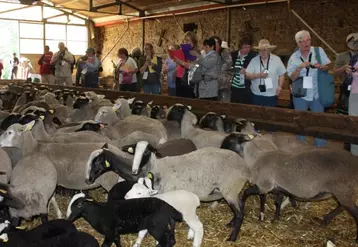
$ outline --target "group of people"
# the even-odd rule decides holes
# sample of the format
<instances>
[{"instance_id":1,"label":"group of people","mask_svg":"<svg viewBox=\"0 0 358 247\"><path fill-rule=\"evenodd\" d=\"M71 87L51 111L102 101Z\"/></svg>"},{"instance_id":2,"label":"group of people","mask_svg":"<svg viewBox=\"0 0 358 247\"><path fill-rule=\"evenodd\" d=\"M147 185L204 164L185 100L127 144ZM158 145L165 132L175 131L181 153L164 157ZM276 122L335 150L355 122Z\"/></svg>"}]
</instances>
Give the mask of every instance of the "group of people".
<instances>
[{"instance_id":1,"label":"group of people","mask_svg":"<svg viewBox=\"0 0 358 247\"><path fill-rule=\"evenodd\" d=\"M318 71L327 71L332 68L331 62L323 48L311 46L311 34L304 29L294 34L298 49L293 52L286 67L277 55L271 53L276 49L276 45L271 44L269 40L261 39L255 47L249 38L242 38L237 51L230 51L227 43L216 36L205 39L200 50L196 36L191 32L185 33L183 43L190 44L191 48L190 54L197 58L193 60L180 59L171 55L163 62L160 56L156 56L152 44L146 44L143 56L138 47L130 56L126 49L122 48L118 50L119 63L115 67L117 88L123 91L138 91L139 84L143 85L144 93L161 94L162 73L167 76L168 94L172 96L231 102L273 107L277 105L277 100L282 91L285 75L293 82L301 78L301 86L305 93L301 95L293 95L293 105L296 110L318 112L324 112L325 108L321 102L318 87ZM339 55L334 68L335 74L345 76L346 91L350 91L349 106L349 114L358 115L358 99L358 33L353 33L348 36L346 40L349 50ZM315 137L315 146L325 146L327 141ZM352 145L352 153L358 156L358 146ZM171 45L168 50L178 50L182 48L178 45ZM200 74L200 79L191 84L196 74ZM304 136L298 137L304 141Z\"/></svg>"},{"instance_id":2,"label":"group of people","mask_svg":"<svg viewBox=\"0 0 358 247\"><path fill-rule=\"evenodd\" d=\"M18 66L20 62L16 55L16 53L13 53L13 58L10 62L11 66L12 66L11 73L11 80L16 79L17 79L18 67ZM0 59L0 80L2 77L2 72L4 68L3 62Z\"/></svg>"},{"instance_id":3,"label":"group of people","mask_svg":"<svg viewBox=\"0 0 358 247\"><path fill-rule=\"evenodd\" d=\"M75 56L68 51L63 42L60 42L58 46L59 51L54 54L50 51L49 46L44 46L44 54L40 58L38 62L40 66L40 71L41 79L42 83L62 85L69 86L73 86L72 74L75 66L77 67L76 81L76 85L82 84L82 86L92 88L98 88L99 73L101 66L101 64L93 48L88 48L85 56L83 56L76 62Z\"/></svg>"}]
</instances>

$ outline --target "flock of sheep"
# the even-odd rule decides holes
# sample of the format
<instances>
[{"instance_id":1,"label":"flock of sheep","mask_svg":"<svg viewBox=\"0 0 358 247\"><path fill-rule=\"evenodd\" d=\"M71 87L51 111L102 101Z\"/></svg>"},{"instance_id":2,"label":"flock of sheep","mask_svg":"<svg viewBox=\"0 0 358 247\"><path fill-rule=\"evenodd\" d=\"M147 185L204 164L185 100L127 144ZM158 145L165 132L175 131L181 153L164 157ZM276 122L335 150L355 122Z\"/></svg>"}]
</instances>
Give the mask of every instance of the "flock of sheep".
<instances>
[{"instance_id":1,"label":"flock of sheep","mask_svg":"<svg viewBox=\"0 0 358 247\"><path fill-rule=\"evenodd\" d=\"M24 84L22 94L16 94L6 91L1 92L1 101L4 111L0 112L1 130L0 147L0 246L63 246L94 247L99 245L96 239L89 234L77 230L72 222L82 217L105 238L101 246L108 247L112 245L121 246L121 234L138 233L138 237L133 247L139 247L147 232L154 237L159 247L175 246L175 223L184 221L188 226L188 239L193 239L193 247L201 246L205 232L205 227L196 213L201 202L212 202L225 199L233 214L232 220L226 225L233 228L228 240L236 241L241 225L245 223L245 202L249 196L258 195L260 200L259 221L264 219L266 195L275 194L275 220L279 219L284 200L296 206L296 201L316 201L333 197L337 202L337 207L323 218L326 225L337 215L346 209L353 217L358 227L358 169L356 158L343 149L317 148L297 140L294 136L276 133L258 134L253 123L244 119L231 120L224 116L209 112L199 120L188 105L176 104L168 108L130 99L119 98L114 103L93 92L78 93L72 90L51 90L43 85L37 88L31 84ZM57 185L75 191L64 216L57 204L55 191ZM88 191L102 186L108 193L106 202L98 202L89 196ZM19 228L22 220L29 220L37 216L41 217L42 225L27 231ZM49 204L56 210L57 220L48 221Z\"/></svg>"}]
</instances>

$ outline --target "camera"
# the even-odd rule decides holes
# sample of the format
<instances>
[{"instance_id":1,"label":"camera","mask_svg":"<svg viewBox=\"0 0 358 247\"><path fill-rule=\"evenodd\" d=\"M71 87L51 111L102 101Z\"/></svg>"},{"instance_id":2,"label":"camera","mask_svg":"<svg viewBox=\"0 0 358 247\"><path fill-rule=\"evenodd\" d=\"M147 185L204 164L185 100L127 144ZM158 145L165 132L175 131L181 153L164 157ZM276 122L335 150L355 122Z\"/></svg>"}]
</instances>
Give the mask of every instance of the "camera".
<instances>
[{"instance_id":1,"label":"camera","mask_svg":"<svg viewBox=\"0 0 358 247\"><path fill-rule=\"evenodd\" d=\"M64 60L64 56L65 54L64 53L60 53L59 58L60 61Z\"/></svg>"},{"instance_id":2,"label":"camera","mask_svg":"<svg viewBox=\"0 0 358 247\"><path fill-rule=\"evenodd\" d=\"M357 72L355 71L357 70L353 67L355 66L351 66L350 68L353 73Z\"/></svg>"},{"instance_id":3,"label":"camera","mask_svg":"<svg viewBox=\"0 0 358 247\"><path fill-rule=\"evenodd\" d=\"M266 85L265 84L261 84L257 87L259 87L260 92L266 92Z\"/></svg>"}]
</instances>

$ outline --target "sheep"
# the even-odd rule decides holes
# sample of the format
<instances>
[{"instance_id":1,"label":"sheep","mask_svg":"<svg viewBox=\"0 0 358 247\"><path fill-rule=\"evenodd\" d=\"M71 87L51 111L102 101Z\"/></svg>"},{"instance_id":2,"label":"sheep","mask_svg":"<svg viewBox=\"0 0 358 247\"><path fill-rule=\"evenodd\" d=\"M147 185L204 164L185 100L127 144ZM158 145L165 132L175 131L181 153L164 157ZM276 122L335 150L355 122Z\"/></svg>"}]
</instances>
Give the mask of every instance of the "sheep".
<instances>
[{"instance_id":1,"label":"sheep","mask_svg":"<svg viewBox=\"0 0 358 247\"><path fill-rule=\"evenodd\" d=\"M75 122L93 119L94 118L94 114L92 109L88 102L90 101L88 98L81 96L80 97L76 99L74 104L73 107L75 110L72 112L67 120L67 122Z\"/></svg>"},{"instance_id":2,"label":"sheep","mask_svg":"<svg viewBox=\"0 0 358 247\"><path fill-rule=\"evenodd\" d=\"M242 198L242 207L244 207L246 198L251 195L258 194L265 194L272 192L277 194L275 219L279 219L280 205L282 198L282 194L287 195L297 200L312 201L327 199L331 195L335 197L338 203L338 207L324 218L324 223L327 224L335 216L345 209L354 217L357 227L357 236L356 241L358 241L358 209L356 202L358 197L357 188L357 182L358 169L356 165L357 158L344 150L335 150L327 148L314 148L295 153L288 153L278 150L264 153L258 157L254 163L250 165L252 174L251 183L256 184L245 191L246 196ZM248 144L244 144L244 158L249 157L255 161L252 150L248 150L251 146Z\"/></svg>"},{"instance_id":3,"label":"sheep","mask_svg":"<svg viewBox=\"0 0 358 247\"><path fill-rule=\"evenodd\" d=\"M198 215L196 214L196 210L200 205L200 201L197 195L187 191L183 190L168 191L162 194L157 194L157 191L152 189L151 179L146 179L140 178L137 183L133 185L130 191L129 190L125 196L125 199L152 197L158 198L166 202L177 210L182 213L183 219L188 225L190 229L188 233L188 239L194 238L193 247L199 247L201 244L203 236L203 225L199 219ZM136 246L140 246L142 239L137 239Z\"/></svg>"},{"instance_id":4,"label":"sheep","mask_svg":"<svg viewBox=\"0 0 358 247\"><path fill-rule=\"evenodd\" d=\"M16 113L12 113L4 119L1 124L0 127L1 130L5 130L10 126L15 123L19 121L18 120L23 116L20 114Z\"/></svg>"},{"instance_id":5,"label":"sheep","mask_svg":"<svg viewBox=\"0 0 358 247\"><path fill-rule=\"evenodd\" d=\"M18 224L21 218L29 221L31 217L40 215L43 222L47 221L48 204L50 200L56 211L57 217L61 219L62 215L58 207L54 196L54 192L56 188L57 180L57 172L52 162L48 158L47 156L38 152L33 152L35 153L22 158L14 168L11 174L10 183L10 191L15 196L22 199L26 206L22 209L10 208L9 211L14 221L14 224ZM14 133L10 130L8 131L12 132L10 135Z\"/></svg>"},{"instance_id":6,"label":"sheep","mask_svg":"<svg viewBox=\"0 0 358 247\"><path fill-rule=\"evenodd\" d=\"M192 141L185 139L179 139L175 140L172 140L160 145L156 149L146 141L141 141L135 144L129 145L122 147L122 151L124 151L134 155L132 168L133 172L137 171L141 167L147 164L151 155L151 153L155 153L159 158L170 156L176 156L181 155L195 151L196 147Z\"/></svg>"},{"instance_id":7,"label":"sheep","mask_svg":"<svg viewBox=\"0 0 358 247\"><path fill-rule=\"evenodd\" d=\"M87 233L77 231L76 227L70 221L64 220L53 220L28 231L19 229L16 229L16 231L7 232L0 234L0 239L4 242L6 242L6 246L20 247L24 246L31 247L49 247L47 246L56 247L100 247L97 241L94 237ZM5 225L3 232L8 231L9 223L5 222L0 225Z\"/></svg>"},{"instance_id":8,"label":"sheep","mask_svg":"<svg viewBox=\"0 0 358 247\"><path fill-rule=\"evenodd\" d=\"M100 185L108 191L118 181L118 175L114 173L105 174L98 179L95 184L87 185L85 177L88 157L90 156L93 151L104 146L108 147L116 153L118 153L123 156L128 168L128 173L130 176L130 157L113 146L102 143L41 143L36 141L30 131L36 122L32 120L32 122L24 126L17 124L12 125L9 129L0 136L0 147L16 147L20 149L24 157L30 155L34 152L47 155L46 156L54 165L57 171L57 184L68 189L85 190L99 187Z\"/></svg>"},{"instance_id":9,"label":"sheep","mask_svg":"<svg viewBox=\"0 0 358 247\"><path fill-rule=\"evenodd\" d=\"M117 140L117 147L122 148L124 147L140 141L145 141L149 143L151 145L155 147L158 146L158 138L151 134L145 133L141 131L135 131L123 138Z\"/></svg>"},{"instance_id":10,"label":"sheep","mask_svg":"<svg viewBox=\"0 0 358 247\"><path fill-rule=\"evenodd\" d=\"M134 101L131 108L132 110L132 112L130 112L134 115L138 115L147 116L149 115L148 111L150 107L150 105L154 102L152 101L146 104L142 101Z\"/></svg>"},{"instance_id":11,"label":"sheep","mask_svg":"<svg viewBox=\"0 0 358 247\"><path fill-rule=\"evenodd\" d=\"M6 117L7 118L10 114L11 113L4 111L0 111L0 123L2 123Z\"/></svg>"},{"instance_id":12,"label":"sheep","mask_svg":"<svg viewBox=\"0 0 358 247\"><path fill-rule=\"evenodd\" d=\"M134 175L152 172L155 178L154 188L161 193L179 188L197 194L201 201L208 202L222 199L226 200L234 214L233 222L234 224L234 229L229 240L235 241L237 237L238 229L240 222L238 195L250 176L250 171L247 167L245 162L241 156L229 150L214 148L204 148L181 156L166 157L159 159L152 153L149 164L141 170L134 172ZM119 174L124 174L127 172L125 163L121 157L106 149L101 149L89 158L87 169L87 183L93 183L98 176L108 171L114 171ZM243 142L251 140L252 136L241 134L241 141Z\"/></svg>"},{"instance_id":13,"label":"sheep","mask_svg":"<svg viewBox=\"0 0 358 247\"><path fill-rule=\"evenodd\" d=\"M209 147L213 147L227 149L231 150L239 154L243 153L240 143L241 134L248 134L254 136L258 134L256 132L252 131L251 126L243 129L246 130L239 133L234 133L228 134L216 131L209 131L194 127L197 123L197 117L191 112L189 108L181 104L176 104L168 109L167 116L167 120L175 120L181 123L181 137L186 138L193 141L193 142L198 149ZM248 125L252 125L249 122Z\"/></svg>"},{"instance_id":14,"label":"sheep","mask_svg":"<svg viewBox=\"0 0 358 247\"><path fill-rule=\"evenodd\" d=\"M145 133L151 134L156 137L159 143L163 143L167 141L167 134L166 130L161 122L147 117L134 115L126 117L124 120L119 120L116 113L120 106L116 106L112 107L101 107L96 115L95 120L99 122L108 124L109 126L113 126L118 132L121 138L123 138L127 136L133 132L139 130Z\"/></svg>"},{"instance_id":15,"label":"sheep","mask_svg":"<svg viewBox=\"0 0 358 247\"><path fill-rule=\"evenodd\" d=\"M110 142L110 139L100 134L90 131L83 131L75 133L54 133L53 135L49 135L44 128L43 121L33 114L28 114L23 117L27 118L26 121L21 121L22 119L18 122L21 124L26 124L34 120L37 121L31 130L34 137L37 141L41 141L57 143L68 143L91 142Z\"/></svg>"},{"instance_id":16,"label":"sheep","mask_svg":"<svg viewBox=\"0 0 358 247\"><path fill-rule=\"evenodd\" d=\"M165 119L167 107L165 106L154 105L150 104L150 108L151 108L149 113L149 117L155 119L163 119L163 120Z\"/></svg>"},{"instance_id":17,"label":"sheep","mask_svg":"<svg viewBox=\"0 0 358 247\"><path fill-rule=\"evenodd\" d=\"M98 95L94 92L92 91L88 91L81 94L81 95L88 98L89 100L89 102L93 112L97 112L98 111L100 107L105 106L113 106L113 104L110 100L106 99L103 98L106 96L102 95Z\"/></svg>"},{"instance_id":18,"label":"sheep","mask_svg":"<svg viewBox=\"0 0 358 247\"><path fill-rule=\"evenodd\" d=\"M89 198L86 198L85 194L80 193L73 196L67 210L67 219L73 221L82 216L95 230L104 235L104 241L101 247L110 247L114 242L117 247L121 246L120 239L120 234L136 233L142 230L147 229L152 236L158 241L161 246L174 246L175 243L174 228L175 221L182 221L182 214L165 202L156 198L145 198L113 201L105 203L98 203ZM168 223L172 225L172 229L168 229Z\"/></svg>"}]
</instances>

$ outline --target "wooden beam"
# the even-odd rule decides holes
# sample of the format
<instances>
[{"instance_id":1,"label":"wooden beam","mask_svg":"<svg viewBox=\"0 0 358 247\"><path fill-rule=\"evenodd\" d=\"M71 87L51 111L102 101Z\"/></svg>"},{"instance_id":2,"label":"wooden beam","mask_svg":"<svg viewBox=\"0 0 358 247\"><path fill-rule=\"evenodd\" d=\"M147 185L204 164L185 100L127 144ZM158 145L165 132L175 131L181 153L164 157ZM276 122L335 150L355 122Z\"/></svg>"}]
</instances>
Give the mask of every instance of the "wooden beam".
<instances>
[{"instance_id":1,"label":"wooden beam","mask_svg":"<svg viewBox=\"0 0 358 247\"><path fill-rule=\"evenodd\" d=\"M28 6L25 6L13 9L2 11L1 10L0 14L3 14L11 12L20 10L32 7L35 7L32 5Z\"/></svg>"},{"instance_id":2,"label":"wooden beam","mask_svg":"<svg viewBox=\"0 0 358 247\"><path fill-rule=\"evenodd\" d=\"M134 97L145 102L153 101L154 104L170 106L176 103L181 103L193 106L193 112L200 116L210 111L225 114L231 118L245 118L250 120L257 124L261 129L272 129L299 134L312 136L358 144L358 117L326 113L316 113L304 111L297 111L289 109L270 107L264 107L251 105L224 103L212 101L189 99L174 97L135 93L129 92L123 92L100 89L91 89L79 87L68 87L53 85L46 85L51 88L60 89L66 88L73 89L82 92L91 90L99 94L104 94L109 100L115 100L120 96L129 97ZM11 91L21 92L22 88L13 84L10 88ZM6 84L6 81L2 81L0 84Z\"/></svg>"}]
</instances>

